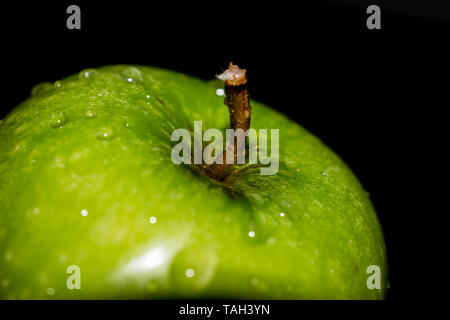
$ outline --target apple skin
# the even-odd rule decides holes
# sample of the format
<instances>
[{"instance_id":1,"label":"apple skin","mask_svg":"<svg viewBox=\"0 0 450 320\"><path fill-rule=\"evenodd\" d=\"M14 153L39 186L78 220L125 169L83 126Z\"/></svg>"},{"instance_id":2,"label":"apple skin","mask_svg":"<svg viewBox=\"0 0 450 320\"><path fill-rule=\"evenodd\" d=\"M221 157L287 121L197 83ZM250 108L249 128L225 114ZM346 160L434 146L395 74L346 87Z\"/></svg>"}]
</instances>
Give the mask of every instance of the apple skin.
<instances>
[{"instance_id":1,"label":"apple skin","mask_svg":"<svg viewBox=\"0 0 450 320\"><path fill-rule=\"evenodd\" d=\"M0 298L6 299L251 298L284 299L383 299L387 289L387 262L382 231L368 194L351 171L338 156L308 131L281 114L256 101L252 101L252 128L280 129L280 171L274 176L262 176L259 169L251 169L238 174L224 185L195 172L187 165L174 165L171 160L171 132L177 128L192 128L194 120L203 120L203 128L229 128L228 111L216 90L224 85L216 81L207 82L175 72L152 67L117 65L82 72L51 84L41 85L33 90L34 95L15 108L0 125ZM81 271L81 289L69 290L66 285L68 265L78 265ZM370 264L381 268L381 289L368 290L366 283ZM148 222L151 217L157 218L155 223ZM255 232L255 237L249 237L250 230Z\"/></svg>"}]
</instances>

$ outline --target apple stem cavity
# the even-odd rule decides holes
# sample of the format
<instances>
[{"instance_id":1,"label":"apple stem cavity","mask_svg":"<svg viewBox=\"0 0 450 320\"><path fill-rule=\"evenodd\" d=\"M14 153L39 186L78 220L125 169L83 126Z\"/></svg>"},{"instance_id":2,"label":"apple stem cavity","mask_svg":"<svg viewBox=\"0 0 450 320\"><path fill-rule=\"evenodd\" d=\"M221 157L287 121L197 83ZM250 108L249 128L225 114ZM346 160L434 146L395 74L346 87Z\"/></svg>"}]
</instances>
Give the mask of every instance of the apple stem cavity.
<instances>
[{"instance_id":1,"label":"apple stem cavity","mask_svg":"<svg viewBox=\"0 0 450 320\"><path fill-rule=\"evenodd\" d=\"M228 69L216 77L225 82L225 97L224 104L229 108L230 127L233 131L234 135L233 141L228 143L224 153L218 156L223 158L221 163L214 162L208 169L209 175L219 181L223 181L229 176L231 165L235 163L239 153L244 151L247 132L250 127L250 118L252 110L250 104L248 89L248 83L246 74L246 70L230 63Z\"/></svg>"}]
</instances>

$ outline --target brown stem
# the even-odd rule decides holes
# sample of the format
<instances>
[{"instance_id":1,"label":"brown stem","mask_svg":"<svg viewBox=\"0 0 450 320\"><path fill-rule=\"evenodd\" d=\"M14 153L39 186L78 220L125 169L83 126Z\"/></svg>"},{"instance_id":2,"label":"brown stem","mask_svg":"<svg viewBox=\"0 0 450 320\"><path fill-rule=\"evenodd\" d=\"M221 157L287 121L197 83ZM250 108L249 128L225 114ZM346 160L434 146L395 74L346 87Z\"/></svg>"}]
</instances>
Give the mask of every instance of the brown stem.
<instances>
[{"instance_id":1,"label":"brown stem","mask_svg":"<svg viewBox=\"0 0 450 320\"><path fill-rule=\"evenodd\" d=\"M239 144L235 141L228 144L225 151L221 156L223 160L223 164L217 163L212 164L208 169L212 176L218 180L223 180L227 176L227 172L231 165L230 163L227 163L227 157L234 159L233 163L237 161L238 152L242 152L245 146L246 135L245 135L250 126L251 109L248 91L248 87L246 73L246 69L241 69L237 66L230 63L228 69L222 74L217 77L225 82L225 98L224 102L227 106L229 110L230 122L230 128L236 131L236 140L242 144ZM235 130L241 129L243 131L237 131Z\"/></svg>"}]
</instances>

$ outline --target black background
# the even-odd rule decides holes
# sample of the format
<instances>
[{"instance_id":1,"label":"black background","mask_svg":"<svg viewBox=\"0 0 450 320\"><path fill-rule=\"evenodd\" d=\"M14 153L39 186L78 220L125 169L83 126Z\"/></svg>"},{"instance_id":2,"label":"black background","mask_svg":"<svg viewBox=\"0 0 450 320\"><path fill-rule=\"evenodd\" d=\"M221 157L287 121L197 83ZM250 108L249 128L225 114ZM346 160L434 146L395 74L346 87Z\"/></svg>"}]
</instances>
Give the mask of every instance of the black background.
<instances>
[{"instance_id":1,"label":"black background","mask_svg":"<svg viewBox=\"0 0 450 320\"><path fill-rule=\"evenodd\" d=\"M450 6L444 1L350 1L303 0L296 3L278 1L274 2L181 2L129 1L115 2L60 1L53 3L11 3L2 5L1 29L2 75L2 118L15 106L28 97L33 85L45 81L55 81L88 67L124 63L161 66L208 79L221 72L231 61L248 70L251 97L283 112L314 133L340 155L354 171L370 194L379 215L386 238L390 270L391 288L388 298L394 300L416 295L415 286L406 276L405 266L418 259L413 252L418 239L411 235L409 221L417 219L420 209L413 187L423 173L419 158L433 147L424 133L434 127L436 112L445 107L439 99L445 92L449 57L445 42L449 40ZM378 4L382 11L382 30L366 29L366 9L369 4ZM82 30L67 30L66 25L66 7L77 3L81 9Z\"/></svg>"}]
</instances>

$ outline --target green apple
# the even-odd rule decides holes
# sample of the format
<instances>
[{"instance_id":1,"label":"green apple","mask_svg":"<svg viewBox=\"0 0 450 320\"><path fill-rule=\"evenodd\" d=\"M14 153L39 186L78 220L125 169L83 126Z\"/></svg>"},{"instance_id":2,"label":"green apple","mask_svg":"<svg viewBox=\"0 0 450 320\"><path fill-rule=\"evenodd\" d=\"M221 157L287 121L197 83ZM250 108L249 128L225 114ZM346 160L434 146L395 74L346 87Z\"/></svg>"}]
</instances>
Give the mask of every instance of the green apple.
<instances>
[{"instance_id":1,"label":"green apple","mask_svg":"<svg viewBox=\"0 0 450 320\"><path fill-rule=\"evenodd\" d=\"M119 65L86 70L52 84L46 83L33 88L31 97L14 109L0 124L0 299L178 298L353 299L384 299L387 288L387 262L382 231L368 194L345 163L317 138L293 121L257 101L252 101L252 128L280 128L280 168L276 175L261 175L259 169L250 167L221 182L202 174L192 165L176 165L171 160L171 132L178 127L191 129L195 120L203 120L203 129L212 128L226 129L229 125L228 111L219 92L224 83L216 81L207 82L182 74L152 67ZM379 266L379 289L368 286L372 276L370 266Z\"/></svg>"}]
</instances>

